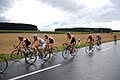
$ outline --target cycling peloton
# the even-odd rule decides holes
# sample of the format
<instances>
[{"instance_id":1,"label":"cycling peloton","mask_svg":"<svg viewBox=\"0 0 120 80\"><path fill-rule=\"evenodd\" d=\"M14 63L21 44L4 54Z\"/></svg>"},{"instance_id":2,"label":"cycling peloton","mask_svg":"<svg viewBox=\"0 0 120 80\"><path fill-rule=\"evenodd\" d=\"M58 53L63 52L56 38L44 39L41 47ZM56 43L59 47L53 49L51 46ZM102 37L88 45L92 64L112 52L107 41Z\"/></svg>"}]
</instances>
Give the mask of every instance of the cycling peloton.
<instances>
[{"instance_id":1,"label":"cycling peloton","mask_svg":"<svg viewBox=\"0 0 120 80\"><path fill-rule=\"evenodd\" d=\"M67 39L66 39L64 44L67 43L68 43L69 46L71 46L73 52L76 44L76 40L74 36L70 34L72 33L68 32L67 35ZM70 53L72 53L71 51Z\"/></svg>"}]
</instances>

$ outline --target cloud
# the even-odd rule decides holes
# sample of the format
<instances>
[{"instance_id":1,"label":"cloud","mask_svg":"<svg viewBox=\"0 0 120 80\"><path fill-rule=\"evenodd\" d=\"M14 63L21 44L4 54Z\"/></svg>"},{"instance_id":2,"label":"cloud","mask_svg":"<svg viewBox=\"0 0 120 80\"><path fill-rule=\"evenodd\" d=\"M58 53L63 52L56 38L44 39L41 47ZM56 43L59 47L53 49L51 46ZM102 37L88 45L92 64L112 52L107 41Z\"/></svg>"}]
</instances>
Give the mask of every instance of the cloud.
<instances>
[{"instance_id":1,"label":"cloud","mask_svg":"<svg viewBox=\"0 0 120 80\"><path fill-rule=\"evenodd\" d=\"M65 11L74 12L75 12L81 9L84 9L85 5L80 2L78 3L77 1L73 0L39 0L37 1L42 1L42 2L52 6L53 7L55 7Z\"/></svg>"},{"instance_id":2,"label":"cloud","mask_svg":"<svg viewBox=\"0 0 120 80\"><path fill-rule=\"evenodd\" d=\"M15 1L13 0L0 0L0 13L3 13L7 10L12 7Z\"/></svg>"},{"instance_id":3,"label":"cloud","mask_svg":"<svg viewBox=\"0 0 120 80\"><path fill-rule=\"evenodd\" d=\"M10 22L12 20L6 19L6 17L4 17L0 16L0 22Z\"/></svg>"},{"instance_id":4,"label":"cloud","mask_svg":"<svg viewBox=\"0 0 120 80\"><path fill-rule=\"evenodd\" d=\"M0 21L7 21L9 19L14 22L24 23L28 23L37 25L39 29L48 30L52 30L56 28L63 27L89 27L91 24L91 27L109 27L113 28L113 26L110 26L111 24L116 26L115 24L119 25L120 17L120 8L119 10L120 4L120 0L11 0L1 0L0 3Z\"/></svg>"},{"instance_id":5,"label":"cloud","mask_svg":"<svg viewBox=\"0 0 120 80\"><path fill-rule=\"evenodd\" d=\"M12 7L15 1L13 0L0 0L0 22L10 22L11 20L6 18L6 16L3 16L4 13Z\"/></svg>"},{"instance_id":6,"label":"cloud","mask_svg":"<svg viewBox=\"0 0 120 80\"><path fill-rule=\"evenodd\" d=\"M72 16L71 17L74 22L76 21L76 22L78 21L82 23L86 23L97 22L109 22L115 20L120 20L119 16L120 18L119 12L116 8L115 5L118 6L118 9L120 5L120 1L118 0L109 0L111 1L107 0L103 1L100 3L102 4L102 2L106 2L107 3L103 3L104 5L97 7L91 8L87 7L87 5L84 5L89 3L83 3L84 1L85 0L75 0L77 1L73 0L39 0L41 1L48 4L48 5L52 5L54 7L62 9L62 10L72 12ZM96 3L99 4L99 3L100 2ZM91 0L94 1L96 0ZM94 3L93 1L92 3ZM87 2L87 0L86 1Z\"/></svg>"}]
</instances>

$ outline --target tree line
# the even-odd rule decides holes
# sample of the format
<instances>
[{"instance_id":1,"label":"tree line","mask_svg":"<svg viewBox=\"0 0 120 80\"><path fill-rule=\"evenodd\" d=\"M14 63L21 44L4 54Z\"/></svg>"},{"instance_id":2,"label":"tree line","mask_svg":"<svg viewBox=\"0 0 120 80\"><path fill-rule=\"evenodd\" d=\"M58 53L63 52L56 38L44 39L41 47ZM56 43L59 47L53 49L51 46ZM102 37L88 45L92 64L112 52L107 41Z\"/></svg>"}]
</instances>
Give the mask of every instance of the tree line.
<instances>
[{"instance_id":1,"label":"tree line","mask_svg":"<svg viewBox=\"0 0 120 80\"><path fill-rule=\"evenodd\" d=\"M65 31L69 32L67 31L72 32L89 32L102 33L108 33L112 32L112 29L110 28L58 28L54 30L57 31L67 32Z\"/></svg>"},{"instance_id":2,"label":"tree line","mask_svg":"<svg viewBox=\"0 0 120 80\"><path fill-rule=\"evenodd\" d=\"M37 26L31 24L27 24L17 23L0 23L0 30L33 30L37 31L38 30Z\"/></svg>"}]
</instances>

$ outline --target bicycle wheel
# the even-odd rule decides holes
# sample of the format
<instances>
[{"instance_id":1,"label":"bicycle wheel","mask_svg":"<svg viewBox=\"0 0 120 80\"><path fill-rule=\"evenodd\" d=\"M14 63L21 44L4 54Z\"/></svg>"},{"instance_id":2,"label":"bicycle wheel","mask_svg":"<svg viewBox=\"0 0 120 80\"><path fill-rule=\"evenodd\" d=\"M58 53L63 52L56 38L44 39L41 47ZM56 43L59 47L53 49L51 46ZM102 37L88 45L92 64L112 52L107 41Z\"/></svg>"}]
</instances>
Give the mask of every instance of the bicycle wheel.
<instances>
[{"instance_id":1,"label":"bicycle wheel","mask_svg":"<svg viewBox=\"0 0 120 80\"><path fill-rule=\"evenodd\" d=\"M0 58L0 74L4 72L7 68L8 66L8 62L5 58L1 57Z\"/></svg>"},{"instance_id":2,"label":"bicycle wheel","mask_svg":"<svg viewBox=\"0 0 120 80\"><path fill-rule=\"evenodd\" d=\"M44 50L44 56L45 54L44 61L49 61L49 60L51 56L51 52L50 54L48 50Z\"/></svg>"},{"instance_id":3,"label":"bicycle wheel","mask_svg":"<svg viewBox=\"0 0 120 80\"><path fill-rule=\"evenodd\" d=\"M95 49L95 45L93 45L91 49L92 51L93 53Z\"/></svg>"},{"instance_id":4,"label":"bicycle wheel","mask_svg":"<svg viewBox=\"0 0 120 80\"><path fill-rule=\"evenodd\" d=\"M58 47L54 46L52 50L54 50L52 52L54 53L52 53L54 57L56 55L58 51Z\"/></svg>"},{"instance_id":5,"label":"bicycle wheel","mask_svg":"<svg viewBox=\"0 0 120 80\"><path fill-rule=\"evenodd\" d=\"M62 51L62 57L65 59L67 59L68 55L69 57L69 52L71 52L67 49L64 49L64 51Z\"/></svg>"},{"instance_id":6,"label":"bicycle wheel","mask_svg":"<svg viewBox=\"0 0 120 80\"><path fill-rule=\"evenodd\" d=\"M85 52L88 53L89 51L89 46L85 47Z\"/></svg>"},{"instance_id":7,"label":"bicycle wheel","mask_svg":"<svg viewBox=\"0 0 120 80\"><path fill-rule=\"evenodd\" d=\"M76 56L78 52L78 49L76 47L73 52L72 54L71 52L71 56Z\"/></svg>"},{"instance_id":8,"label":"bicycle wheel","mask_svg":"<svg viewBox=\"0 0 120 80\"><path fill-rule=\"evenodd\" d=\"M29 52L27 53L25 53L25 62L28 64L34 64L37 58L37 55L35 53Z\"/></svg>"},{"instance_id":9,"label":"bicycle wheel","mask_svg":"<svg viewBox=\"0 0 120 80\"><path fill-rule=\"evenodd\" d=\"M99 45L97 45L95 46L97 50L101 50L101 45L97 46Z\"/></svg>"},{"instance_id":10,"label":"bicycle wheel","mask_svg":"<svg viewBox=\"0 0 120 80\"><path fill-rule=\"evenodd\" d=\"M114 43L114 45L117 45L117 40L115 40Z\"/></svg>"},{"instance_id":11,"label":"bicycle wheel","mask_svg":"<svg viewBox=\"0 0 120 80\"><path fill-rule=\"evenodd\" d=\"M15 61L15 62L19 61L22 57L22 52L18 50L14 50L11 54L11 60Z\"/></svg>"}]
</instances>

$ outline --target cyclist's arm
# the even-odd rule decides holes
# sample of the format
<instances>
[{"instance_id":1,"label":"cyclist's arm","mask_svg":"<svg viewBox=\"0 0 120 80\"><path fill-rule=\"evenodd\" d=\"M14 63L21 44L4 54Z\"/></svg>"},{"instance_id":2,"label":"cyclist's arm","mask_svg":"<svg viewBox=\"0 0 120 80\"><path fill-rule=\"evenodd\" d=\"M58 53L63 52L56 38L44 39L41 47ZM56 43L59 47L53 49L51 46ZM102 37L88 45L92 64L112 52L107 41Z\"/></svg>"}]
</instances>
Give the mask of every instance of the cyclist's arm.
<instances>
[{"instance_id":1,"label":"cyclist's arm","mask_svg":"<svg viewBox=\"0 0 120 80\"><path fill-rule=\"evenodd\" d=\"M30 46L31 47L32 47L36 40L34 40Z\"/></svg>"},{"instance_id":2,"label":"cyclist's arm","mask_svg":"<svg viewBox=\"0 0 120 80\"><path fill-rule=\"evenodd\" d=\"M20 41L16 48L20 45L21 41Z\"/></svg>"},{"instance_id":3,"label":"cyclist's arm","mask_svg":"<svg viewBox=\"0 0 120 80\"><path fill-rule=\"evenodd\" d=\"M96 37L95 41L98 41L98 38Z\"/></svg>"},{"instance_id":4,"label":"cyclist's arm","mask_svg":"<svg viewBox=\"0 0 120 80\"><path fill-rule=\"evenodd\" d=\"M20 48L24 43L24 41L20 41L20 42L17 48L15 49L19 50Z\"/></svg>"},{"instance_id":5,"label":"cyclist's arm","mask_svg":"<svg viewBox=\"0 0 120 80\"><path fill-rule=\"evenodd\" d=\"M67 39L66 38L65 42L66 44L68 40L68 36Z\"/></svg>"},{"instance_id":6,"label":"cyclist's arm","mask_svg":"<svg viewBox=\"0 0 120 80\"><path fill-rule=\"evenodd\" d=\"M88 42L89 38L87 38L86 43Z\"/></svg>"}]
</instances>

